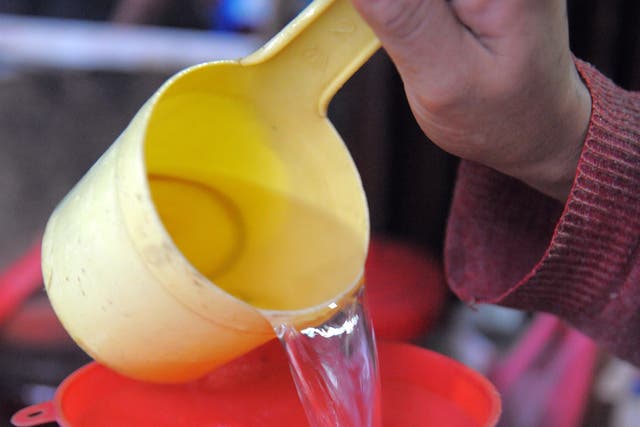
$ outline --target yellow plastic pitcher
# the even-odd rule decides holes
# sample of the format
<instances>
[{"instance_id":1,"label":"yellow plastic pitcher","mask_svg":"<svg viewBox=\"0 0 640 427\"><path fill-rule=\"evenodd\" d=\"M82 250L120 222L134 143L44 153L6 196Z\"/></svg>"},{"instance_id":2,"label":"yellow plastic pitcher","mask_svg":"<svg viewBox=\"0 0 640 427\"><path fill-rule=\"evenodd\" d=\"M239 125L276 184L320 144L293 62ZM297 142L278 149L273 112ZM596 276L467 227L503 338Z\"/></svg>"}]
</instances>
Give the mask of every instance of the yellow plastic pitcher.
<instances>
[{"instance_id":1,"label":"yellow plastic pitcher","mask_svg":"<svg viewBox=\"0 0 640 427\"><path fill-rule=\"evenodd\" d=\"M347 0L316 0L282 31L257 52L242 60L202 64L182 71L165 83L138 112L129 126L58 206L47 224L43 245L43 274L48 295L59 318L76 342L95 359L130 377L159 382L175 382L193 379L273 338L272 324L283 322L303 324L325 317L339 307L341 299L360 287L369 236L368 209L359 176L344 144L326 117L327 104L337 90L379 46L378 41Z\"/></svg>"}]
</instances>

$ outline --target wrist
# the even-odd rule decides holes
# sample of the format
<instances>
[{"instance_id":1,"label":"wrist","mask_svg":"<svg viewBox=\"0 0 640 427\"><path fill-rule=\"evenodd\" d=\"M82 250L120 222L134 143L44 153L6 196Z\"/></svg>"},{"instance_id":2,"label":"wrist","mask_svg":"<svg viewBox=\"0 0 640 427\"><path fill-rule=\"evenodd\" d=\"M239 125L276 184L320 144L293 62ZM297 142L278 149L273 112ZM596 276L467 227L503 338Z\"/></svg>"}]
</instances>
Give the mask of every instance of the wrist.
<instances>
[{"instance_id":1,"label":"wrist","mask_svg":"<svg viewBox=\"0 0 640 427\"><path fill-rule=\"evenodd\" d=\"M547 117L539 126L544 126L544 130L537 137L544 141L532 144L538 152L536 156L530 156L526 165L516 169L509 174L519 179L540 192L564 203L571 189L589 125L591 113L591 95L574 66L570 84L564 94L559 97L558 107L553 111L548 111Z\"/></svg>"}]
</instances>

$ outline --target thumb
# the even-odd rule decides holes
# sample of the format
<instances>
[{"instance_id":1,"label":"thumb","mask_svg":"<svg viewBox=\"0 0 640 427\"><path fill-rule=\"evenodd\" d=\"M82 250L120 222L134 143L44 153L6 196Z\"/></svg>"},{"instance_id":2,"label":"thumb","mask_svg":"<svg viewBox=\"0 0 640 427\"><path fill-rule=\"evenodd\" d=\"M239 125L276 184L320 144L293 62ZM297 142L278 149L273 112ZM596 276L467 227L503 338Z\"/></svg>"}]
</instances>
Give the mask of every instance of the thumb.
<instances>
[{"instance_id":1,"label":"thumb","mask_svg":"<svg viewBox=\"0 0 640 427\"><path fill-rule=\"evenodd\" d=\"M405 80L419 77L424 71L438 67L445 70L451 66L460 51L460 44L464 42L465 28L461 25L447 0L351 0L354 6L373 29L387 52L394 62Z\"/></svg>"}]
</instances>

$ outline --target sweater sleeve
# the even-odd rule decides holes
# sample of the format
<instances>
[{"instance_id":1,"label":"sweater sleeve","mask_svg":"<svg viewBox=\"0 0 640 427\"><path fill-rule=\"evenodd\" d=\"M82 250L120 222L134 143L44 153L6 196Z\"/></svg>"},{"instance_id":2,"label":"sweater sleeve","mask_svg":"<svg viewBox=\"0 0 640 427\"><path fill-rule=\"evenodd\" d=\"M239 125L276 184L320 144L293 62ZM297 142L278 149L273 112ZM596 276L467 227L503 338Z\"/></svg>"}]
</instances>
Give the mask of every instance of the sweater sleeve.
<instances>
[{"instance_id":1,"label":"sweater sleeve","mask_svg":"<svg viewBox=\"0 0 640 427\"><path fill-rule=\"evenodd\" d=\"M446 270L451 287L460 298L471 303L494 303L520 309L553 313L592 337L611 352L640 366L640 163L640 93L626 91L616 86L587 63L576 60L576 65L591 94L592 110L589 127L570 194L564 206L516 180L474 163L463 161L460 166L449 219L445 247Z\"/></svg>"}]
</instances>

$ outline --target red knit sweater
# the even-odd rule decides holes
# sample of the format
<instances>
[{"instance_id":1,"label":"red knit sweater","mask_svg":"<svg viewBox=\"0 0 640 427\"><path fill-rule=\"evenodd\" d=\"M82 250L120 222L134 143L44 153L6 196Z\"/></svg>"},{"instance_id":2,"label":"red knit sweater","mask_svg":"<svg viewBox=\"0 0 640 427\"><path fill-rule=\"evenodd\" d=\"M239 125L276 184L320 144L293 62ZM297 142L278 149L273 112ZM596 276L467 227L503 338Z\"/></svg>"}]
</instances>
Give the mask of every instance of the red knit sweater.
<instances>
[{"instance_id":1,"label":"red knit sweater","mask_svg":"<svg viewBox=\"0 0 640 427\"><path fill-rule=\"evenodd\" d=\"M640 188L640 92L628 92L616 86L588 64L576 60L577 67L591 94L592 112L588 131L571 192L564 206L511 178L471 162L461 162L448 226L445 251L447 274L453 290L465 301L495 303L525 310L549 312L558 315L599 342L604 348L640 366Z\"/></svg>"}]
</instances>

